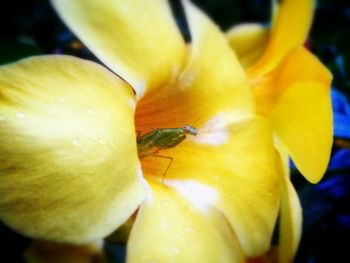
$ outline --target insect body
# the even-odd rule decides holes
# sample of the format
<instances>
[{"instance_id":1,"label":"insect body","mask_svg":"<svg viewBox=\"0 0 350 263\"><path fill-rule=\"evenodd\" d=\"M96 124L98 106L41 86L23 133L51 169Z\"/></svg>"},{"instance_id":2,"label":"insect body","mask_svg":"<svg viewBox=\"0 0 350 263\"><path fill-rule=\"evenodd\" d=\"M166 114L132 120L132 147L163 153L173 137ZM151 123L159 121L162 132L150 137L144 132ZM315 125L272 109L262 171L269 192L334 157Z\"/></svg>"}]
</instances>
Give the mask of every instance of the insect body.
<instances>
[{"instance_id":1,"label":"insect body","mask_svg":"<svg viewBox=\"0 0 350 263\"><path fill-rule=\"evenodd\" d=\"M191 126L187 125L180 128L159 128L138 137L137 140L138 154L139 158L147 157L151 156L152 157L156 157L165 158L170 160L169 164L162 176L164 176L171 164L173 160L171 157L167 156L159 155L157 154L159 150L172 148L179 144L184 140L185 140L187 135L191 135L196 136L198 133L197 129Z\"/></svg>"},{"instance_id":2,"label":"insect body","mask_svg":"<svg viewBox=\"0 0 350 263\"><path fill-rule=\"evenodd\" d=\"M140 158L147 156L152 155L156 153L161 149L168 149L174 147L183 141L186 137L186 135L197 135L197 130L190 126L186 126L179 128L159 128L152 131L137 138L138 154Z\"/></svg>"}]
</instances>

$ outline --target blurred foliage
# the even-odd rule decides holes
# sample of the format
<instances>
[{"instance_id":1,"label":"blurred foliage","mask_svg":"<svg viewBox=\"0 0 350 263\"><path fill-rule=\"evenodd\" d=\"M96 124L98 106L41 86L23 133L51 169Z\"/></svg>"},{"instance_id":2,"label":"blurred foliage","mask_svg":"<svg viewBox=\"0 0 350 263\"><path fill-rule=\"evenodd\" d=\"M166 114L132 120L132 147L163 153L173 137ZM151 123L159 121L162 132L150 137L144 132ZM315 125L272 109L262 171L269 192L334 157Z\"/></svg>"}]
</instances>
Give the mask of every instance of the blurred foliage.
<instances>
[{"instance_id":1,"label":"blurred foliage","mask_svg":"<svg viewBox=\"0 0 350 263\"><path fill-rule=\"evenodd\" d=\"M292 173L292 178L300 197L303 206L304 222L303 238L295 262L300 263L325 262L343 262L342 258L347 258L350 247L350 146L350 108L345 97L333 97L333 104L335 111L336 141L333 150L330 168L321 183L314 185L309 184L295 169ZM28 56L43 54L69 54L90 59L97 60L65 26L55 13L47 0L5 0L0 2L0 65ZM349 47L350 39L350 5L349 0L319 0L314 23L310 36L309 45L312 50L331 70L334 76L333 86L350 99L350 51ZM227 30L233 25L243 22L259 22L268 24L270 13L270 0L192 0L212 18L223 30ZM31 240L13 232L0 223L1 263L3 258L12 260L5 262L23 262L22 255ZM107 243L105 247L108 260L112 262L122 262L125 257L125 249L122 245ZM178 19L181 27L186 34L185 26L182 20ZM177 0L172 0L176 7Z\"/></svg>"}]
</instances>

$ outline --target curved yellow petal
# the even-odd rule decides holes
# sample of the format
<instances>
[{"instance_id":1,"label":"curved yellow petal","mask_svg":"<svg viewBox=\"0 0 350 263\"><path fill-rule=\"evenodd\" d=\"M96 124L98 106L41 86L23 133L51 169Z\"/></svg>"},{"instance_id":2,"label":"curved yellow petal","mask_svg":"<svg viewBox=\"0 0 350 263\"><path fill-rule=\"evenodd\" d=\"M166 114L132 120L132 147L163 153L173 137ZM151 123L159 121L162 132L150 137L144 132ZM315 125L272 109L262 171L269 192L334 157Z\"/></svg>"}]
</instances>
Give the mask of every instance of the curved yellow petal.
<instances>
[{"instance_id":1,"label":"curved yellow petal","mask_svg":"<svg viewBox=\"0 0 350 263\"><path fill-rule=\"evenodd\" d=\"M275 15L268 44L264 53L259 61L249 69L250 75L262 75L274 69L289 51L294 48L303 45L309 32L310 27L312 23L315 4L315 0L282 0L278 7L273 9L278 10L276 17Z\"/></svg>"},{"instance_id":2,"label":"curved yellow petal","mask_svg":"<svg viewBox=\"0 0 350 263\"><path fill-rule=\"evenodd\" d=\"M286 152L280 151L281 164L280 173L282 175L281 180L281 199L280 222L280 229L279 238L278 253L279 263L288 263L292 262L298 247L301 236L302 226L302 210L300 202L297 194L290 180L289 175L289 161L288 156Z\"/></svg>"},{"instance_id":3,"label":"curved yellow petal","mask_svg":"<svg viewBox=\"0 0 350 263\"><path fill-rule=\"evenodd\" d=\"M207 105L214 104L218 104L221 108L225 105L234 109L239 109L244 114L252 114L253 102L245 73L236 56L230 47L226 37L212 21L189 1L185 0L183 2L186 15L189 25L192 41L191 52L187 66L182 75L181 81L184 89L189 88L193 92L200 93L201 98L201 102L205 101ZM217 113L220 110L216 109Z\"/></svg>"},{"instance_id":4,"label":"curved yellow petal","mask_svg":"<svg viewBox=\"0 0 350 263\"><path fill-rule=\"evenodd\" d=\"M325 89L321 84L313 82L301 82L290 86L281 97L275 108L271 113L271 117L273 128L295 163L297 167L306 178L308 180L313 183L317 183L322 177L327 167L330 157L332 142L332 112L330 98L330 91Z\"/></svg>"},{"instance_id":5,"label":"curved yellow petal","mask_svg":"<svg viewBox=\"0 0 350 263\"><path fill-rule=\"evenodd\" d=\"M247 68L253 65L260 58L264 51L268 42L269 36L269 31L266 27L261 24L255 23L245 23L232 27L226 34L230 44L244 68Z\"/></svg>"},{"instance_id":6,"label":"curved yellow petal","mask_svg":"<svg viewBox=\"0 0 350 263\"><path fill-rule=\"evenodd\" d=\"M110 233L127 219L142 201L145 193L144 182L137 171L139 166L138 162L133 119L134 109L134 97L131 88L106 69L95 63L67 56L45 56L29 58L0 68L0 195L0 219L19 232L34 238L63 242L80 243L104 237Z\"/></svg>"},{"instance_id":7,"label":"curved yellow petal","mask_svg":"<svg viewBox=\"0 0 350 263\"><path fill-rule=\"evenodd\" d=\"M96 262L100 263L107 262L102 248L103 242L98 240L98 242L81 245L72 245L55 243L49 242L37 241L33 241L26 250L24 256L26 263L87 263Z\"/></svg>"},{"instance_id":8,"label":"curved yellow petal","mask_svg":"<svg viewBox=\"0 0 350 263\"><path fill-rule=\"evenodd\" d=\"M219 114L223 114L232 121L235 121L252 116L254 112L254 102L251 91L248 85L248 81L242 68L229 45L225 36L208 18L189 2L185 1L185 7L192 35L192 42L190 56L187 66L179 79L175 82L165 87L155 89L143 97L137 105L136 116L137 129L168 127L166 128L179 127L188 124L195 126L199 125L205 122Z\"/></svg>"},{"instance_id":9,"label":"curved yellow petal","mask_svg":"<svg viewBox=\"0 0 350 263\"><path fill-rule=\"evenodd\" d=\"M198 135L187 139L173 149L158 152L160 155L172 157L172 163L162 179L164 185L174 188L188 198L196 207L204 209L209 206L217 207L227 218L239 241L245 254L250 257L261 255L270 247L270 241L277 215L280 195L279 190L279 178L275 161L275 155L271 132L265 120L258 118L235 124L229 124L220 115L198 128ZM141 160L144 173L146 177L160 178L169 163L161 158L147 157Z\"/></svg>"},{"instance_id":10,"label":"curved yellow petal","mask_svg":"<svg viewBox=\"0 0 350 263\"><path fill-rule=\"evenodd\" d=\"M90 1L68 0L51 0L55 8L67 24L97 57L116 73L132 85L138 96L142 97L147 89L164 85L181 70L185 52L185 44L172 16L168 1L162 0L150 0L146 1L132 0L98 0Z\"/></svg>"},{"instance_id":11,"label":"curved yellow petal","mask_svg":"<svg viewBox=\"0 0 350 263\"><path fill-rule=\"evenodd\" d=\"M324 67L316 57L303 48L297 48L290 53L274 71L262 78L258 78L253 85L253 91L255 95L258 113L270 117L274 130L282 143L287 149L293 160L298 168L309 181L315 183L321 179L326 169L329 160L332 143L332 111L330 97L330 91L331 75L328 70Z\"/></svg>"},{"instance_id":12,"label":"curved yellow petal","mask_svg":"<svg viewBox=\"0 0 350 263\"><path fill-rule=\"evenodd\" d=\"M152 192L141 206L128 243L127 254L127 262L131 263L168 262L192 262L244 262L244 258L238 244L233 232L225 218L219 211L210 208L206 211L202 211L198 210L189 203L180 195L173 190L157 183L150 183Z\"/></svg>"}]
</instances>

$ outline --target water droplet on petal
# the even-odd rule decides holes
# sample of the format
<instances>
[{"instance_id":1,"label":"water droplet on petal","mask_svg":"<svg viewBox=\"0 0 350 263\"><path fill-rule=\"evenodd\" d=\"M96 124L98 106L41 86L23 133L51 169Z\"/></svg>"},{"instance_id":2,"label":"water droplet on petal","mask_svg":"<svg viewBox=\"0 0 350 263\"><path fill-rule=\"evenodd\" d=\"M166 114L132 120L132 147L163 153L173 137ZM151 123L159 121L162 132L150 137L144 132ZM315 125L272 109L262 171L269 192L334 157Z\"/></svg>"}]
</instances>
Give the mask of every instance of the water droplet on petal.
<instances>
[{"instance_id":1,"label":"water droplet on petal","mask_svg":"<svg viewBox=\"0 0 350 263\"><path fill-rule=\"evenodd\" d=\"M24 119L25 115L24 112L20 111L16 113L16 117L19 119Z\"/></svg>"},{"instance_id":2,"label":"water droplet on petal","mask_svg":"<svg viewBox=\"0 0 350 263\"><path fill-rule=\"evenodd\" d=\"M196 233L195 232L195 231L192 227L188 226L187 226L184 228L185 232L192 234Z\"/></svg>"},{"instance_id":3,"label":"water droplet on petal","mask_svg":"<svg viewBox=\"0 0 350 263\"><path fill-rule=\"evenodd\" d=\"M192 241L190 240L187 241L187 246L192 246Z\"/></svg>"},{"instance_id":4,"label":"water droplet on petal","mask_svg":"<svg viewBox=\"0 0 350 263\"><path fill-rule=\"evenodd\" d=\"M114 142L115 141L111 140L110 139L109 144L112 148L114 146Z\"/></svg>"},{"instance_id":5,"label":"water droplet on petal","mask_svg":"<svg viewBox=\"0 0 350 263\"><path fill-rule=\"evenodd\" d=\"M162 230L164 230L168 229L168 226L166 222L161 222L161 224L160 225Z\"/></svg>"},{"instance_id":6,"label":"water droplet on petal","mask_svg":"<svg viewBox=\"0 0 350 263\"><path fill-rule=\"evenodd\" d=\"M162 200L162 202L161 202L164 207L168 207L169 204L168 203L166 200Z\"/></svg>"},{"instance_id":7,"label":"water droplet on petal","mask_svg":"<svg viewBox=\"0 0 350 263\"><path fill-rule=\"evenodd\" d=\"M181 251L181 249L177 247L176 246L173 250L173 251L175 254L179 254Z\"/></svg>"},{"instance_id":8,"label":"water droplet on petal","mask_svg":"<svg viewBox=\"0 0 350 263\"><path fill-rule=\"evenodd\" d=\"M78 146L80 144L80 140L77 138L76 138L72 141L73 145Z\"/></svg>"},{"instance_id":9,"label":"water droplet on petal","mask_svg":"<svg viewBox=\"0 0 350 263\"><path fill-rule=\"evenodd\" d=\"M103 122L108 122L110 118L110 115L109 114L105 114L103 120L105 121Z\"/></svg>"}]
</instances>

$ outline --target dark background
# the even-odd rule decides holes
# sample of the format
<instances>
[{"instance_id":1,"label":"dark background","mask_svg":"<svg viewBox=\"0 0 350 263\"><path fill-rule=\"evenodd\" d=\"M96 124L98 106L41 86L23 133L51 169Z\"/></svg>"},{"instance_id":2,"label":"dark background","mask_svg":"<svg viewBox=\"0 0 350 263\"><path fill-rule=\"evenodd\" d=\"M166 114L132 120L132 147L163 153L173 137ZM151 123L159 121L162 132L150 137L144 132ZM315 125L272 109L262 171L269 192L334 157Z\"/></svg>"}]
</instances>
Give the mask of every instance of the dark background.
<instances>
[{"instance_id":1,"label":"dark background","mask_svg":"<svg viewBox=\"0 0 350 263\"><path fill-rule=\"evenodd\" d=\"M334 110L341 118L336 119L334 125L341 128L339 133L335 131L335 143L333 148L331 165L323 180L317 185L311 185L294 169L292 169L292 179L301 199L304 217L303 230L303 236L295 262L301 263L326 262L346 262L341 259L348 258L350 247L350 113L350 107L347 103L345 97L350 98L350 81L349 77L350 63L350 2L345 0L320 0L317 7L314 24L310 36L310 48L332 72L334 76L333 86L334 92L333 100ZM94 60L96 59L75 37L63 24L52 9L47 0L6 0L0 2L0 65L9 62L31 55L48 54L70 54ZM270 0L192 0L199 6L225 30L241 22L260 22L268 24L270 13ZM0 224L0 262L21 262L22 252L30 240L15 233ZM113 251L113 247L108 246L109 253L119 262L123 255L122 249L117 252ZM186 35L186 30L179 14L179 22ZM175 6L177 1L172 1Z\"/></svg>"}]
</instances>

